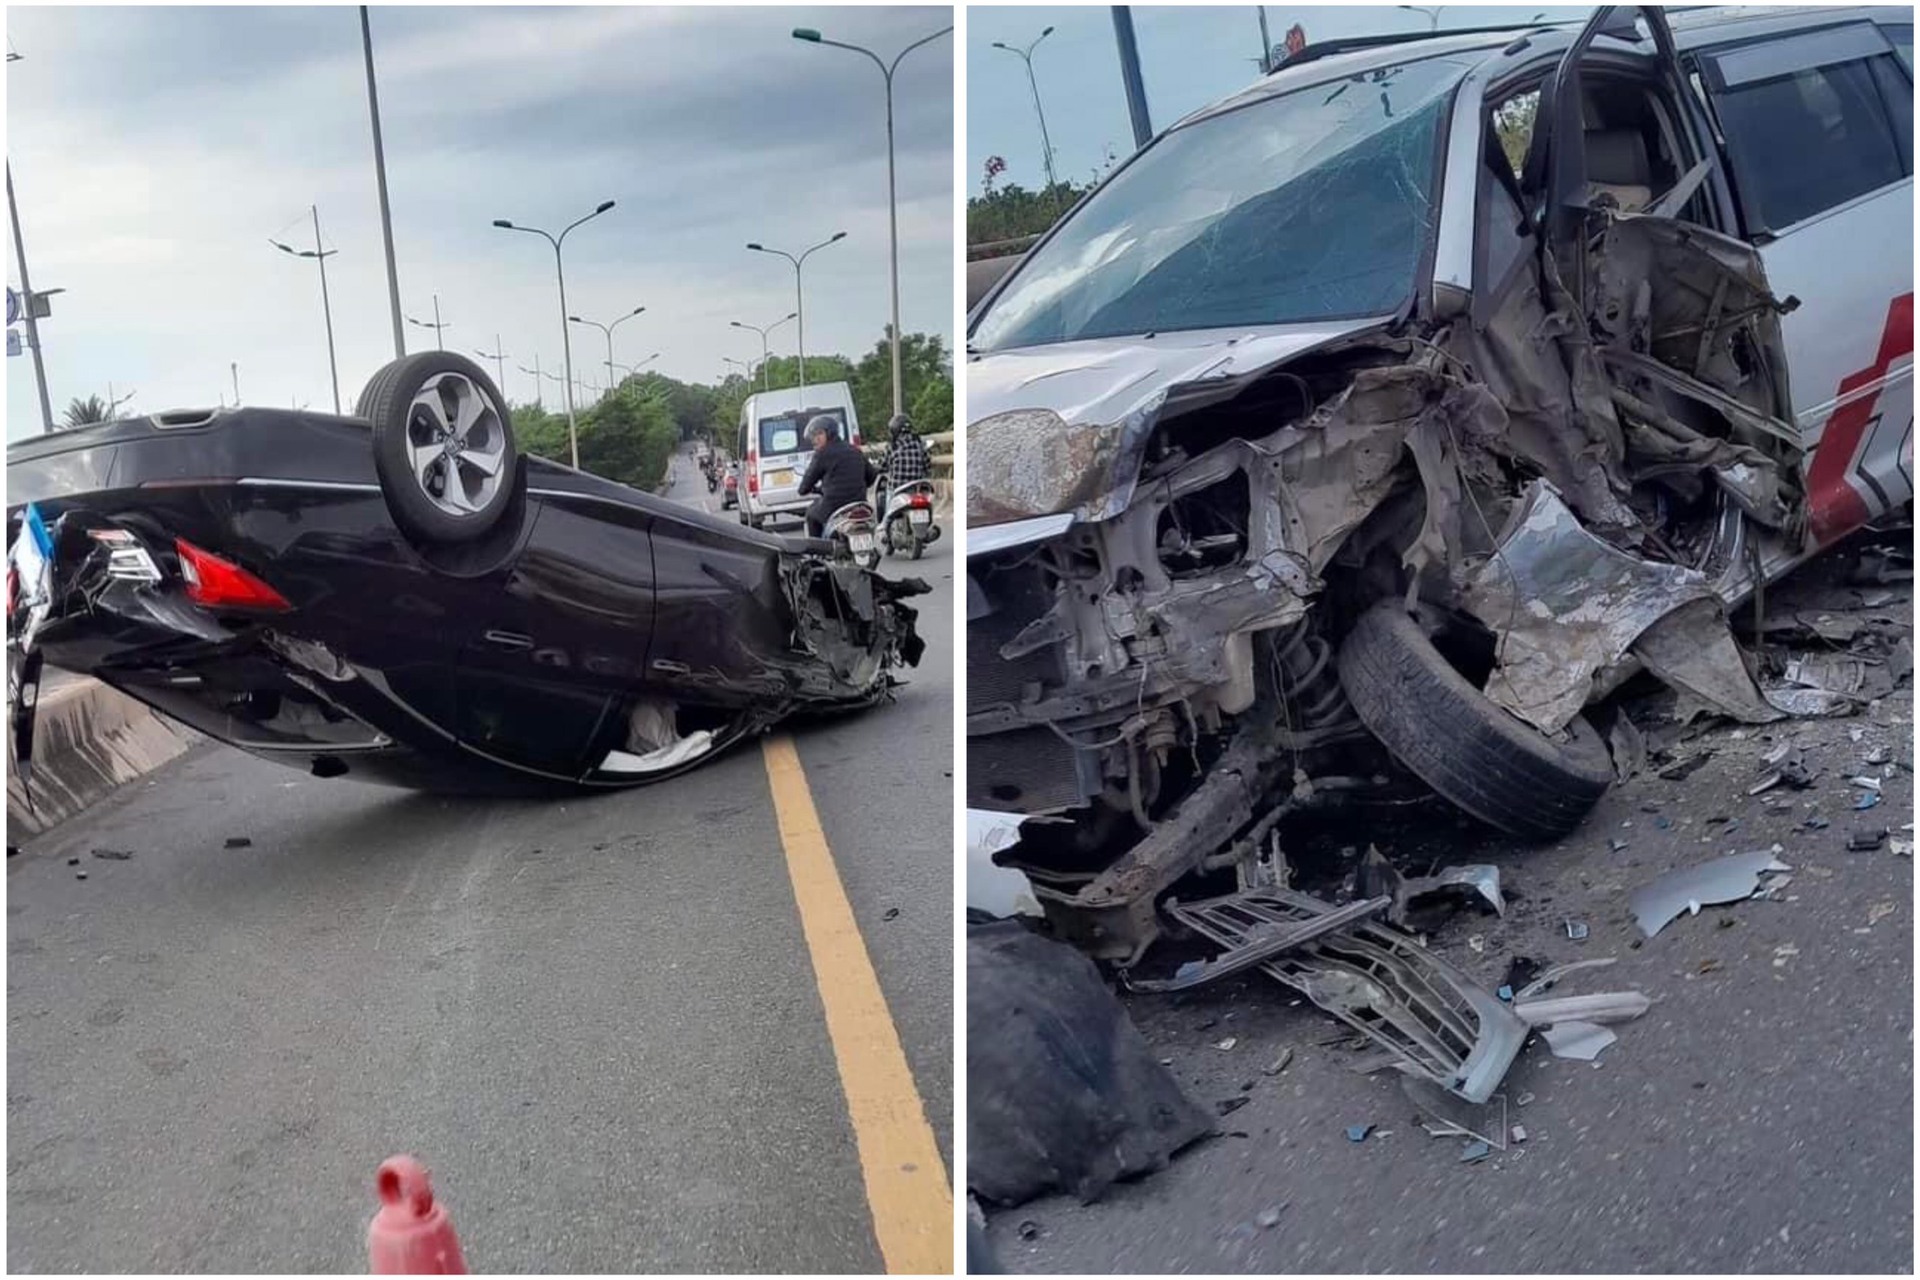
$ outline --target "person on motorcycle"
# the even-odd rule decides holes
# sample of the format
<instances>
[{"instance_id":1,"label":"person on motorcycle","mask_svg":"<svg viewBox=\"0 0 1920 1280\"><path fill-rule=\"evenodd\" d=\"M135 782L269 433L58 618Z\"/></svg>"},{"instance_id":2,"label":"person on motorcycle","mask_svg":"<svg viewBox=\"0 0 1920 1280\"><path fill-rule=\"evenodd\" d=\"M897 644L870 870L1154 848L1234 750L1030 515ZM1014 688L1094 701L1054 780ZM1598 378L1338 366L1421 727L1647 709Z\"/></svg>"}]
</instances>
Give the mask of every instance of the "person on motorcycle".
<instances>
[{"instance_id":1,"label":"person on motorcycle","mask_svg":"<svg viewBox=\"0 0 1920 1280\"><path fill-rule=\"evenodd\" d=\"M806 514L806 531L808 536L817 538L823 535L827 519L842 506L866 500L868 488L877 473L863 452L838 437L836 419L823 413L812 418L805 429L815 451L798 488L799 495L817 494Z\"/></svg>"},{"instance_id":2,"label":"person on motorcycle","mask_svg":"<svg viewBox=\"0 0 1920 1280\"><path fill-rule=\"evenodd\" d=\"M889 420L890 444L879 470L884 480L883 498L905 484L930 479L932 470L930 454L921 438L913 429L907 415L897 413Z\"/></svg>"}]
</instances>

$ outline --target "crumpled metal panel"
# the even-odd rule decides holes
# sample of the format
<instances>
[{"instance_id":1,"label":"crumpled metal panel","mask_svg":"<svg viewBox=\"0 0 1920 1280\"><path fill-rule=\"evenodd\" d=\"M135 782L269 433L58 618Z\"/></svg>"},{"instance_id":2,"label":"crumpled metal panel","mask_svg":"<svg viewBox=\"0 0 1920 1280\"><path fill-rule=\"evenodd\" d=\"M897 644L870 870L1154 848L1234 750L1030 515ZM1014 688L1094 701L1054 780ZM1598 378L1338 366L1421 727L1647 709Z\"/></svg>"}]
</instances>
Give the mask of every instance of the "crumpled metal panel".
<instances>
[{"instance_id":1,"label":"crumpled metal panel","mask_svg":"<svg viewBox=\"0 0 1920 1280\"><path fill-rule=\"evenodd\" d=\"M1547 733L1565 728L1593 694L1595 674L1616 663L1651 625L1685 603L1714 597L1708 578L1695 570L1643 560L1620 551L1587 531L1548 482L1534 481L1499 538L1498 552L1469 577L1466 608L1498 637L1497 665L1484 690L1493 701Z\"/></svg>"}]
</instances>

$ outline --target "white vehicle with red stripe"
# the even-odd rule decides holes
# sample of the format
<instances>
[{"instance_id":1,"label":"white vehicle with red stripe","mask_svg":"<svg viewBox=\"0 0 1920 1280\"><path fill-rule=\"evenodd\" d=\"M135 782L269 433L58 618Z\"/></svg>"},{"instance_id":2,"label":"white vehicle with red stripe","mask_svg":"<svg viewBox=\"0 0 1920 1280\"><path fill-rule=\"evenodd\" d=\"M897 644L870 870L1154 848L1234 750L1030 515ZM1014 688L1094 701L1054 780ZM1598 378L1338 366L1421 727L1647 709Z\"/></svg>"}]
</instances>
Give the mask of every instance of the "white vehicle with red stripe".
<instances>
[{"instance_id":1,"label":"white vehicle with red stripe","mask_svg":"<svg viewBox=\"0 0 1920 1280\"><path fill-rule=\"evenodd\" d=\"M967 421L969 805L1073 821L1033 825L997 862L1027 870L1050 918L1099 955L1133 957L1157 932L1154 898L1196 867L1257 859L1279 813L1408 773L1492 826L1537 839L1570 831L1610 784L1613 770L1584 710L1641 669L1742 720L1777 719L1788 700L1756 685L1735 648L1726 613L1763 582L1912 499L1912 9L1600 7L1587 22L1336 40L1297 51L1254 86L1178 122L1137 152L1030 249L969 316Z\"/></svg>"}]
</instances>

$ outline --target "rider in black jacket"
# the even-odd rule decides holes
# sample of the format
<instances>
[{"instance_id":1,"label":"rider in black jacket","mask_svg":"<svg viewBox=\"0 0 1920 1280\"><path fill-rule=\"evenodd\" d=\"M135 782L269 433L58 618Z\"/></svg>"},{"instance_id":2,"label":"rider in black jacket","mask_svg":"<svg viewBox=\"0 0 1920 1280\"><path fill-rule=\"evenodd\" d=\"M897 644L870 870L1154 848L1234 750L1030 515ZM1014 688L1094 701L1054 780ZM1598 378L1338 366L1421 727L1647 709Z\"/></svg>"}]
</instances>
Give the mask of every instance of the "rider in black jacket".
<instances>
[{"instance_id":1,"label":"rider in black jacket","mask_svg":"<svg viewBox=\"0 0 1920 1280\"><path fill-rule=\"evenodd\" d=\"M815 452L797 491L802 495L817 494L806 515L806 533L812 537L822 536L827 518L842 506L866 500L868 488L877 474L862 452L837 436L835 418L823 414L813 418L806 428Z\"/></svg>"}]
</instances>

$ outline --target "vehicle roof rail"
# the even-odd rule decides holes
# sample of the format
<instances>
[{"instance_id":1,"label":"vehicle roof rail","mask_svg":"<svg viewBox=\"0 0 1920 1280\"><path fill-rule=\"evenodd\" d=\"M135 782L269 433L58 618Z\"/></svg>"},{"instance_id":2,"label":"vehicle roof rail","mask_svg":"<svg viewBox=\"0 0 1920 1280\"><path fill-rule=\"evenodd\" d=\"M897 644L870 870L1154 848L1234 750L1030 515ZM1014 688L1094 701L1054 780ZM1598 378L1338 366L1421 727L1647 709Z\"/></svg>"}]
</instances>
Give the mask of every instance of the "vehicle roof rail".
<instances>
[{"instance_id":1,"label":"vehicle roof rail","mask_svg":"<svg viewBox=\"0 0 1920 1280\"><path fill-rule=\"evenodd\" d=\"M1482 34L1491 35L1543 29L1561 24L1544 22L1515 23L1448 29L1444 31L1389 33L1335 38L1306 45L1298 52L1289 55L1275 65L1271 74L1327 57L1356 51L1429 41L1445 37Z\"/></svg>"}]
</instances>

